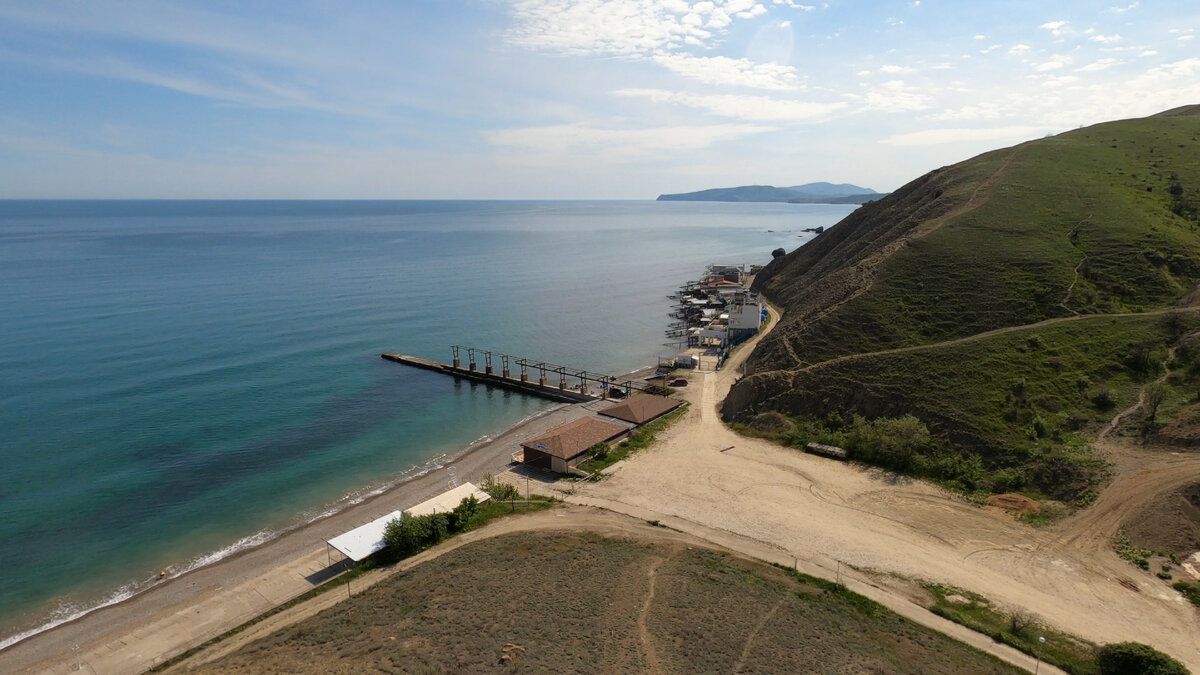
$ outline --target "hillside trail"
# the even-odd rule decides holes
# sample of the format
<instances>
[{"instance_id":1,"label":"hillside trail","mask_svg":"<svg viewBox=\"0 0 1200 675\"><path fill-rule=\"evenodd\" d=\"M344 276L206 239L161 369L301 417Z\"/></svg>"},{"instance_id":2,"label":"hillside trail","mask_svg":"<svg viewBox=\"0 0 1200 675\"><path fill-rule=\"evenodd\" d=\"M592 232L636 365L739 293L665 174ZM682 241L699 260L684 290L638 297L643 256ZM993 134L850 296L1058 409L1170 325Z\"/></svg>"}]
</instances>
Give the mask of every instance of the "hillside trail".
<instances>
[{"instance_id":1,"label":"hillside trail","mask_svg":"<svg viewBox=\"0 0 1200 675\"><path fill-rule=\"evenodd\" d=\"M925 593L915 580L930 580L978 593L1000 606L1027 609L1049 625L1098 643L1134 640L1157 646L1200 673L1200 630L1195 609L1168 585L1119 558L1106 543L1109 520L1123 518L1123 502L1143 502L1188 471L1195 471L1199 457L1162 458L1148 479L1139 479L1138 456L1130 449L1114 468L1115 479L1093 506L1055 528L1035 529L994 508L980 507L937 486L869 467L819 458L763 440L739 435L722 424L716 410L734 382L752 343L736 350L720 372L694 374L685 395L692 404L683 417L663 433L653 447L613 467L603 482L582 484L567 500L652 520L763 559L792 561L804 572L833 580L841 569L842 580L892 608L909 605ZM1071 538L1077 532L1101 531L1100 535Z\"/></svg>"},{"instance_id":2,"label":"hillside trail","mask_svg":"<svg viewBox=\"0 0 1200 675\"><path fill-rule=\"evenodd\" d=\"M936 350L974 342L1017 332L1052 326L1064 323L1108 318L1149 317L1188 312L1200 312L1200 306L1179 306L1146 312L1101 314L1077 314L1072 316L1052 318L1030 324L1003 327L941 342L888 349L871 352L862 352L844 355L795 369L764 371L756 371L756 375L771 373L784 373L790 377L796 374L811 372L849 362L892 355ZM767 398L757 407L761 409L770 407L762 405L786 394L786 391ZM784 340L790 350L790 341Z\"/></svg>"},{"instance_id":3,"label":"hillside trail","mask_svg":"<svg viewBox=\"0 0 1200 675\"><path fill-rule=\"evenodd\" d=\"M912 241L926 236L939 229L949 221L964 215L979 207L981 194L990 189L1008 168L1013 160L1021 152L1021 146L1017 146L1012 149L998 168L984 180L979 183L965 202L961 205L937 217L920 224L907 234L896 239L857 263L854 267L859 280L854 291L844 298L824 309L806 320L805 325L818 322L861 295L871 288L874 280L875 270L897 251L906 246ZM785 349L795 360L796 366L804 363L792 347L790 341L784 340Z\"/></svg>"},{"instance_id":4,"label":"hillside trail","mask_svg":"<svg viewBox=\"0 0 1200 675\"><path fill-rule=\"evenodd\" d=\"M799 370L799 372L807 371L860 359L899 354L933 350L960 345L1016 332L1052 326L1063 323L1110 318L1149 317L1175 313L1196 312L1200 311L1200 307L1173 307L1163 309L1132 313L1085 314L1047 319L1034 323L1003 327L941 342L846 355L813 364Z\"/></svg>"},{"instance_id":5,"label":"hillside trail","mask_svg":"<svg viewBox=\"0 0 1200 675\"><path fill-rule=\"evenodd\" d=\"M1092 445L1104 456L1110 467L1111 480L1090 506L1048 528L1059 536L1054 544L1095 551L1111 549L1124 523L1160 495L1200 481L1200 455L1113 434L1124 421L1145 408L1150 387L1163 385L1171 375L1170 365L1176 354L1176 347L1171 347L1161 365L1162 375L1140 388L1137 400L1130 406L1117 412L1092 441Z\"/></svg>"}]
</instances>

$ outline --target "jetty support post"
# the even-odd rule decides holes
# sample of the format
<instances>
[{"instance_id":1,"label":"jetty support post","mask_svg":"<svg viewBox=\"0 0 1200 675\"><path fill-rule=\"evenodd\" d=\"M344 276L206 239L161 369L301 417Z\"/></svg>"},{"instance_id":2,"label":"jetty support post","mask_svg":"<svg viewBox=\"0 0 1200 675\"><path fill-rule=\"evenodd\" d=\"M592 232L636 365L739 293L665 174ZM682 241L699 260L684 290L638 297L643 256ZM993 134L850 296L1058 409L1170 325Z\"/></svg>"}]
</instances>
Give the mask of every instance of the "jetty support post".
<instances>
[{"instance_id":1,"label":"jetty support post","mask_svg":"<svg viewBox=\"0 0 1200 675\"><path fill-rule=\"evenodd\" d=\"M528 382L528 375L527 368L528 364L527 359L521 358L516 360L516 363L521 367L520 378L520 382Z\"/></svg>"},{"instance_id":2,"label":"jetty support post","mask_svg":"<svg viewBox=\"0 0 1200 675\"><path fill-rule=\"evenodd\" d=\"M469 366L469 371L475 371L477 366L475 358L475 349L468 347L467 350L468 354Z\"/></svg>"},{"instance_id":3,"label":"jetty support post","mask_svg":"<svg viewBox=\"0 0 1200 675\"><path fill-rule=\"evenodd\" d=\"M580 371L578 374L580 381L579 389L580 393L586 394L588 389L587 384L587 371Z\"/></svg>"},{"instance_id":4,"label":"jetty support post","mask_svg":"<svg viewBox=\"0 0 1200 675\"><path fill-rule=\"evenodd\" d=\"M566 369L560 366L553 370L560 376L559 383L559 388L561 391L565 391L567 386L566 373Z\"/></svg>"},{"instance_id":5,"label":"jetty support post","mask_svg":"<svg viewBox=\"0 0 1200 675\"><path fill-rule=\"evenodd\" d=\"M539 363L535 365L539 370L539 385L543 387L547 387L547 382L546 373L547 369L545 363Z\"/></svg>"},{"instance_id":6,"label":"jetty support post","mask_svg":"<svg viewBox=\"0 0 1200 675\"><path fill-rule=\"evenodd\" d=\"M485 373L489 375L493 374L492 353L491 351L484 351L485 359Z\"/></svg>"},{"instance_id":7,"label":"jetty support post","mask_svg":"<svg viewBox=\"0 0 1200 675\"><path fill-rule=\"evenodd\" d=\"M501 354L502 362L502 375L505 379L509 379L511 377L509 365L509 355L505 354Z\"/></svg>"},{"instance_id":8,"label":"jetty support post","mask_svg":"<svg viewBox=\"0 0 1200 675\"><path fill-rule=\"evenodd\" d=\"M454 368L460 368L461 366L459 350L460 350L460 345L451 345L453 355L452 364Z\"/></svg>"}]
</instances>

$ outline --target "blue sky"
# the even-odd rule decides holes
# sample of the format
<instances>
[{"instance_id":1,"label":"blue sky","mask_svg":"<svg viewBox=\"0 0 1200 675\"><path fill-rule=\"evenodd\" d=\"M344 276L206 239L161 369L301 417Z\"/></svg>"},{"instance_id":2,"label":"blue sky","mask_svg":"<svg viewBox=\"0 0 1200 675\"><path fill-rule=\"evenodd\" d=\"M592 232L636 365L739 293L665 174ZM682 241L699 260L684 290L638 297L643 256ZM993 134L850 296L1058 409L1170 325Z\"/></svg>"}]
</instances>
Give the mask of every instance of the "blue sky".
<instances>
[{"instance_id":1,"label":"blue sky","mask_svg":"<svg viewBox=\"0 0 1200 675\"><path fill-rule=\"evenodd\" d=\"M659 193L756 183L789 185L815 181L850 182L887 192L931 169L992 149L1102 121L1141 116L1200 101L1200 6L1191 2L1144 0L1126 2L909 0L904 2L589 0L285 2L0 1L0 198L653 198Z\"/></svg>"}]
</instances>

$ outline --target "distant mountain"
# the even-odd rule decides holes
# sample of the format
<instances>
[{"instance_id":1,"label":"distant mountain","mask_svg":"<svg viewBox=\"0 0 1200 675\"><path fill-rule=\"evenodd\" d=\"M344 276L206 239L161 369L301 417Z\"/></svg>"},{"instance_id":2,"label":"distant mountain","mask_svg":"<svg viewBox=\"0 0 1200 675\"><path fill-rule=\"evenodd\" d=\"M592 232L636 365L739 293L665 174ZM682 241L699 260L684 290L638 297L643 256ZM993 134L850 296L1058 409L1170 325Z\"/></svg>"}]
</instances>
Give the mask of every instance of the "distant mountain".
<instances>
[{"instance_id":1,"label":"distant mountain","mask_svg":"<svg viewBox=\"0 0 1200 675\"><path fill-rule=\"evenodd\" d=\"M706 201L751 202L828 203L864 203L886 196L871 189L849 184L832 184L825 181L790 187L779 187L760 185L710 189L690 193L666 194L658 196L657 201Z\"/></svg>"}]
</instances>

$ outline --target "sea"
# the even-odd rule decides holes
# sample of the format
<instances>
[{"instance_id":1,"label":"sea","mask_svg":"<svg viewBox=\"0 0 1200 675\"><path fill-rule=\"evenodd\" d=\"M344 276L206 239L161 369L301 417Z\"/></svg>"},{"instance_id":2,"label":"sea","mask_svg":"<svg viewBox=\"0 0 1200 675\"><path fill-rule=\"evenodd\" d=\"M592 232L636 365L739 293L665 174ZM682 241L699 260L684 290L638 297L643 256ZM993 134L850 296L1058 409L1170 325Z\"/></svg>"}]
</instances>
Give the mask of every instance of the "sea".
<instances>
[{"instance_id":1,"label":"sea","mask_svg":"<svg viewBox=\"0 0 1200 675\"><path fill-rule=\"evenodd\" d=\"M617 376L675 354L666 337L672 293L711 263L766 264L775 248L793 249L815 235L803 230L833 225L856 207L841 205L622 201L7 201L0 205L0 647L148 588L161 568L179 574L269 540L279 533L342 509L548 409L544 400L455 384L452 378L383 361L379 355L390 350L448 362L455 343Z\"/></svg>"}]
</instances>

